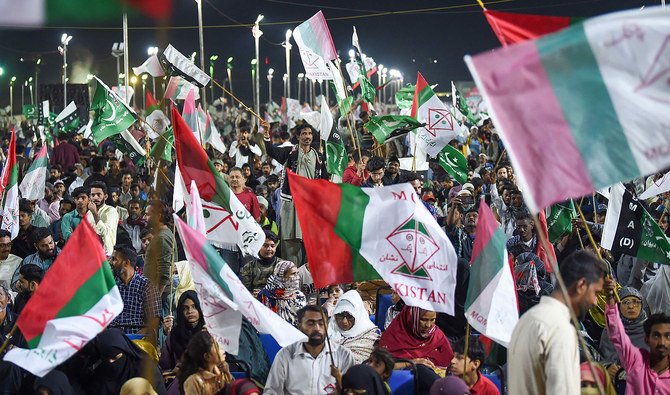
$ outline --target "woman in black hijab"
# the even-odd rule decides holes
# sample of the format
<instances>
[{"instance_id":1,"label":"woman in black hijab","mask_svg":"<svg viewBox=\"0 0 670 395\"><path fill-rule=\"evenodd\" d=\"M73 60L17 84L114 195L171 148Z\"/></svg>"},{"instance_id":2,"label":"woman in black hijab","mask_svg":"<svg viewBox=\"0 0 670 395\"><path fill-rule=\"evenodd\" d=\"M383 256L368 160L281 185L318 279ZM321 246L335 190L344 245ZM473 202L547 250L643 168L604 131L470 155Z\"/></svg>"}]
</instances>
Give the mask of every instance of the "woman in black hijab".
<instances>
[{"instance_id":1,"label":"woman in black hijab","mask_svg":"<svg viewBox=\"0 0 670 395\"><path fill-rule=\"evenodd\" d=\"M379 374L370 366L366 364L352 366L342 377L342 394L358 394L381 395L389 395L389 394ZM361 392L362 390L366 392Z\"/></svg>"},{"instance_id":2,"label":"woman in black hijab","mask_svg":"<svg viewBox=\"0 0 670 395\"><path fill-rule=\"evenodd\" d=\"M177 365L193 334L202 331L205 323L198 297L195 291L191 290L187 290L180 296L176 310L176 324L168 334L163 347L159 361L159 366L162 372L171 372Z\"/></svg>"}]
</instances>

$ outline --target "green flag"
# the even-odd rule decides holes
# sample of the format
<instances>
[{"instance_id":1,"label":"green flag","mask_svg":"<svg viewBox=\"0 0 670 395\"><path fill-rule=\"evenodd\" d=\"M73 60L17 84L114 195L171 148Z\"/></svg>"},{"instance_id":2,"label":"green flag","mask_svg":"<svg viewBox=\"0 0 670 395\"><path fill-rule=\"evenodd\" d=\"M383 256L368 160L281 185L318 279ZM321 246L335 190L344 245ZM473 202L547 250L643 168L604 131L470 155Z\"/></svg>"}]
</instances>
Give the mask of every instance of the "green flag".
<instances>
[{"instance_id":1,"label":"green flag","mask_svg":"<svg viewBox=\"0 0 670 395\"><path fill-rule=\"evenodd\" d=\"M68 132L79 128L80 123L80 119L76 104L72 100L61 113L54 119L53 126L54 130L59 130Z\"/></svg>"},{"instance_id":2,"label":"green flag","mask_svg":"<svg viewBox=\"0 0 670 395\"><path fill-rule=\"evenodd\" d=\"M105 139L113 135L118 134L129 128L136 120L136 115L133 110L124 103L117 94L113 92L101 81L96 76L97 86L91 105L91 109L96 114L91 128L95 141L99 144Z\"/></svg>"},{"instance_id":3,"label":"green flag","mask_svg":"<svg viewBox=\"0 0 670 395\"><path fill-rule=\"evenodd\" d=\"M438 155L438 159L439 163L444 169L448 173L460 184L464 184L467 180L467 161L464 155L460 151L448 144L447 144Z\"/></svg>"},{"instance_id":4,"label":"green flag","mask_svg":"<svg viewBox=\"0 0 670 395\"><path fill-rule=\"evenodd\" d=\"M333 81L330 81L331 87L336 97L340 111L341 116L346 116L345 114L349 113L353 99L350 95L347 99L347 97L341 97L341 94L344 94L344 92L338 93L337 87Z\"/></svg>"},{"instance_id":5,"label":"green flag","mask_svg":"<svg viewBox=\"0 0 670 395\"><path fill-rule=\"evenodd\" d=\"M333 131L330 135L328 140L325 142L327 171L331 174L338 174L341 178L348 164L346 149L340 136L337 132Z\"/></svg>"},{"instance_id":6,"label":"green flag","mask_svg":"<svg viewBox=\"0 0 670 395\"><path fill-rule=\"evenodd\" d=\"M37 119L38 117L38 112L37 105L23 105L23 114L25 115L26 119Z\"/></svg>"},{"instance_id":7,"label":"green flag","mask_svg":"<svg viewBox=\"0 0 670 395\"><path fill-rule=\"evenodd\" d=\"M561 238L572 232L571 220L576 216L573 200L570 200L570 205L567 207L557 204L552 205L547 213L546 218L548 234L548 239L552 244Z\"/></svg>"},{"instance_id":8,"label":"green flag","mask_svg":"<svg viewBox=\"0 0 670 395\"><path fill-rule=\"evenodd\" d=\"M461 114L466 117L468 121L473 125L477 124L479 120L475 118L467 104L467 103L461 94L456 88L452 80L452 99L454 108Z\"/></svg>"},{"instance_id":9,"label":"green flag","mask_svg":"<svg viewBox=\"0 0 670 395\"><path fill-rule=\"evenodd\" d=\"M412 107L413 102L413 98L415 90L415 85L408 85L398 90L395 94L395 102L397 106L401 109L408 109Z\"/></svg>"},{"instance_id":10,"label":"green flag","mask_svg":"<svg viewBox=\"0 0 670 395\"><path fill-rule=\"evenodd\" d=\"M125 130L120 133L109 136L109 140L113 143L116 148L131 159L135 165L140 166L144 163L146 153L129 131Z\"/></svg>"},{"instance_id":11,"label":"green flag","mask_svg":"<svg viewBox=\"0 0 670 395\"><path fill-rule=\"evenodd\" d=\"M358 79L358 81L361 87L362 97L363 101L367 103L374 103L375 99L375 89L368 77L366 73L364 66L361 61L360 65L360 69Z\"/></svg>"},{"instance_id":12,"label":"green flag","mask_svg":"<svg viewBox=\"0 0 670 395\"><path fill-rule=\"evenodd\" d=\"M172 161L172 146L174 143L173 129L170 127L163 133L163 137L159 137L155 142L150 151L150 154L154 159L157 163L160 159L164 159L171 163Z\"/></svg>"},{"instance_id":13,"label":"green flag","mask_svg":"<svg viewBox=\"0 0 670 395\"><path fill-rule=\"evenodd\" d=\"M424 125L411 116L399 115L385 115L383 116L374 116L370 117L370 121L365 124L365 126L374 136L380 144L384 143L391 134L397 130L407 132Z\"/></svg>"}]
</instances>

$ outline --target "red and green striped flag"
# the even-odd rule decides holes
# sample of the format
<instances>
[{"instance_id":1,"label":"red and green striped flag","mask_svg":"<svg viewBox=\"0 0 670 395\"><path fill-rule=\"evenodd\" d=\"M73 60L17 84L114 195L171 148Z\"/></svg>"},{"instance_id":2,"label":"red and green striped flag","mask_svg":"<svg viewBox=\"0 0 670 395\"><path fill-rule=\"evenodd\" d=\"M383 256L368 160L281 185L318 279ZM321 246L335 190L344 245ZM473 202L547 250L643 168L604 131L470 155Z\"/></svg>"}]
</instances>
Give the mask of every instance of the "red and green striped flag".
<instances>
[{"instance_id":1,"label":"red and green striped flag","mask_svg":"<svg viewBox=\"0 0 670 395\"><path fill-rule=\"evenodd\" d=\"M445 105L437 96L419 72L417 79L411 112L411 116L415 118L419 123L426 124L416 129L417 137L417 146L432 157L436 157L441 151L452 139L456 138L460 129Z\"/></svg>"},{"instance_id":2,"label":"red and green striped flag","mask_svg":"<svg viewBox=\"0 0 670 395\"><path fill-rule=\"evenodd\" d=\"M444 232L422 203L410 184L406 183L380 188L361 188L346 184L336 184L323 180L311 180L289 172L289 181L298 217L303 233L305 246L315 286L321 288L331 284L355 282L381 278L392 286L408 305L453 314L457 261L455 250Z\"/></svg>"},{"instance_id":3,"label":"red and green striped flag","mask_svg":"<svg viewBox=\"0 0 670 395\"><path fill-rule=\"evenodd\" d=\"M159 134L163 134L170 125L170 121L163 112L150 91L147 91L146 96L146 123L151 126L146 128L148 136L152 139L160 138Z\"/></svg>"},{"instance_id":4,"label":"red and green striped flag","mask_svg":"<svg viewBox=\"0 0 670 395\"><path fill-rule=\"evenodd\" d=\"M100 240L88 221L82 221L64 247L54 263L46 273L37 290L31 297L18 319L16 324L28 343L29 349L16 348L9 351L4 358L38 376L42 377L80 350L84 345L107 327L112 320L122 312L124 306L110 266ZM76 276L72 271L76 261Z\"/></svg>"},{"instance_id":5,"label":"red and green striped flag","mask_svg":"<svg viewBox=\"0 0 670 395\"><path fill-rule=\"evenodd\" d=\"M13 239L18 235L19 229L19 224L18 220L19 214L19 202L18 179L18 166L16 161L15 132L12 128L12 133L8 150L8 156L3 169L2 175L0 179L0 195L2 199L2 223L0 226L1 229L8 230L11 234L11 239Z\"/></svg>"},{"instance_id":6,"label":"red and green striped flag","mask_svg":"<svg viewBox=\"0 0 670 395\"><path fill-rule=\"evenodd\" d=\"M499 227L494 214L482 198L479 210L477 226L472 255L469 282L465 305L465 314L469 324L482 334L504 346L508 345L515 326L518 321L518 310L516 296L516 286L506 247L506 235Z\"/></svg>"},{"instance_id":7,"label":"red and green striped flag","mask_svg":"<svg viewBox=\"0 0 670 395\"><path fill-rule=\"evenodd\" d=\"M527 40L536 38L543 35L553 33L566 28L573 24L580 22L584 18L578 18L551 16L511 13L487 10L483 10L486 18L492 29L503 46Z\"/></svg>"},{"instance_id":8,"label":"red and green striped flag","mask_svg":"<svg viewBox=\"0 0 670 395\"><path fill-rule=\"evenodd\" d=\"M670 40L665 32L670 31L670 9L650 7L641 10L621 11L589 19L556 33L496 50L464 58L489 107L496 129L502 138L515 170L515 175L527 205L534 214L555 203L587 195L604 187L662 170L670 166L670 126L668 68Z\"/></svg>"},{"instance_id":9,"label":"red and green striped flag","mask_svg":"<svg viewBox=\"0 0 670 395\"><path fill-rule=\"evenodd\" d=\"M333 79L333 74L325 63L331 60L336 60L338 57L323 13L319 11L309 19L295 28L293 32L293 36L299 48L301 59L305 68L306 77L310 79L320 79L329 80Z\"/></svg>"},{"instance_id":10,"label":"red and green striped flag","mask_svg":"<svg viewBox=\"0 0 670 395\"><path fill-rule=\"evenodd\" d=\"M22 196L29 200L37 200L44 197L48 160L46 143L42 147L35 157L32 163L22 181L19 187Z\"/></svg>"},{"instance_id":11,"label":"red and green striped flag","mask_svg":"<svg viewBox=\"0 0 670 395\"><path fill-rule=\"evenodd\" d=\"M195 180L198 189L204 201L216 205L227 212L222 222L230 221L236 233L235 237L236 243L245 255L257 255L265 240L264 231L249 212L230 189L228 185L218 172L195 136L177 110L173 107L171 111L174 135L174 142L180 171L185 185L191 185L191 181Z\"/></svg>"}]
</instances>

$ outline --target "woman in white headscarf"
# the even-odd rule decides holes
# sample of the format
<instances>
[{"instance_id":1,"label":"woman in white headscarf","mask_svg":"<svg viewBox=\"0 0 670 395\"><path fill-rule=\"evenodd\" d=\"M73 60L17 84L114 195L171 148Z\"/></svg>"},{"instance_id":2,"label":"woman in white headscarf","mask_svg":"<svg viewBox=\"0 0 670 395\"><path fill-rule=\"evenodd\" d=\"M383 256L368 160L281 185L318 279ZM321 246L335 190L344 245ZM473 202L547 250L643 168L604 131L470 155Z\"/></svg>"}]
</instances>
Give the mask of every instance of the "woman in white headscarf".
<instances>
[{"instance_id":1,"label":"woman in white headscarf","mask_svg":"<svg viewBox=\"0 0 670 395\"><path fill-rule=\"evenodd\" d=\"M355 289L347 292L338 299L329 322L329 330L330 340L334 341L347 348L353 353L355 363L360 364L366 361L373 350L381 335L379 328L370 320L368 314L361 297Z\"/></svg>"}]
</instances>

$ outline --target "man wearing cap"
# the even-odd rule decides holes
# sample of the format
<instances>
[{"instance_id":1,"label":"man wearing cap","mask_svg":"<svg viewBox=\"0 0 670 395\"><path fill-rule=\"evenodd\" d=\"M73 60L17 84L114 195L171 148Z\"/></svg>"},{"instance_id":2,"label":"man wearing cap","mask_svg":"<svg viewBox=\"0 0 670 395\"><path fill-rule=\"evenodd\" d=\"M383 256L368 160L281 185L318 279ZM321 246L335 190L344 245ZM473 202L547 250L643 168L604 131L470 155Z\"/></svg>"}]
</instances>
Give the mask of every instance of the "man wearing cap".
<instances>
[{"instance_id":1,"label":"man wearing cap","mask_svg":"<svg viewBox=\"0 0 670 395\"><path fill-rule=\"evenodd\" d=\"M490 170L493 170L493 166L492 164L487 162L488 158L486 154L482 153L480 153L478 157L478 165L473 172L478 173L483 169L486 168Z\"/></svg>"},{"instance_id":2,"label":"man wearing cap","mask_svg":"<svg viewBox=\"0 0 670 395\"><path fill-rule=\"evenodd\" d=\"M445 231L452 243L459 257L470 261L472 254L473 246L478 218L478 212L475 204L465 207L461 199L472 195L467 189L463 189L456 197L454 197L448 211Z\"/></svg>"}]
</instances>

